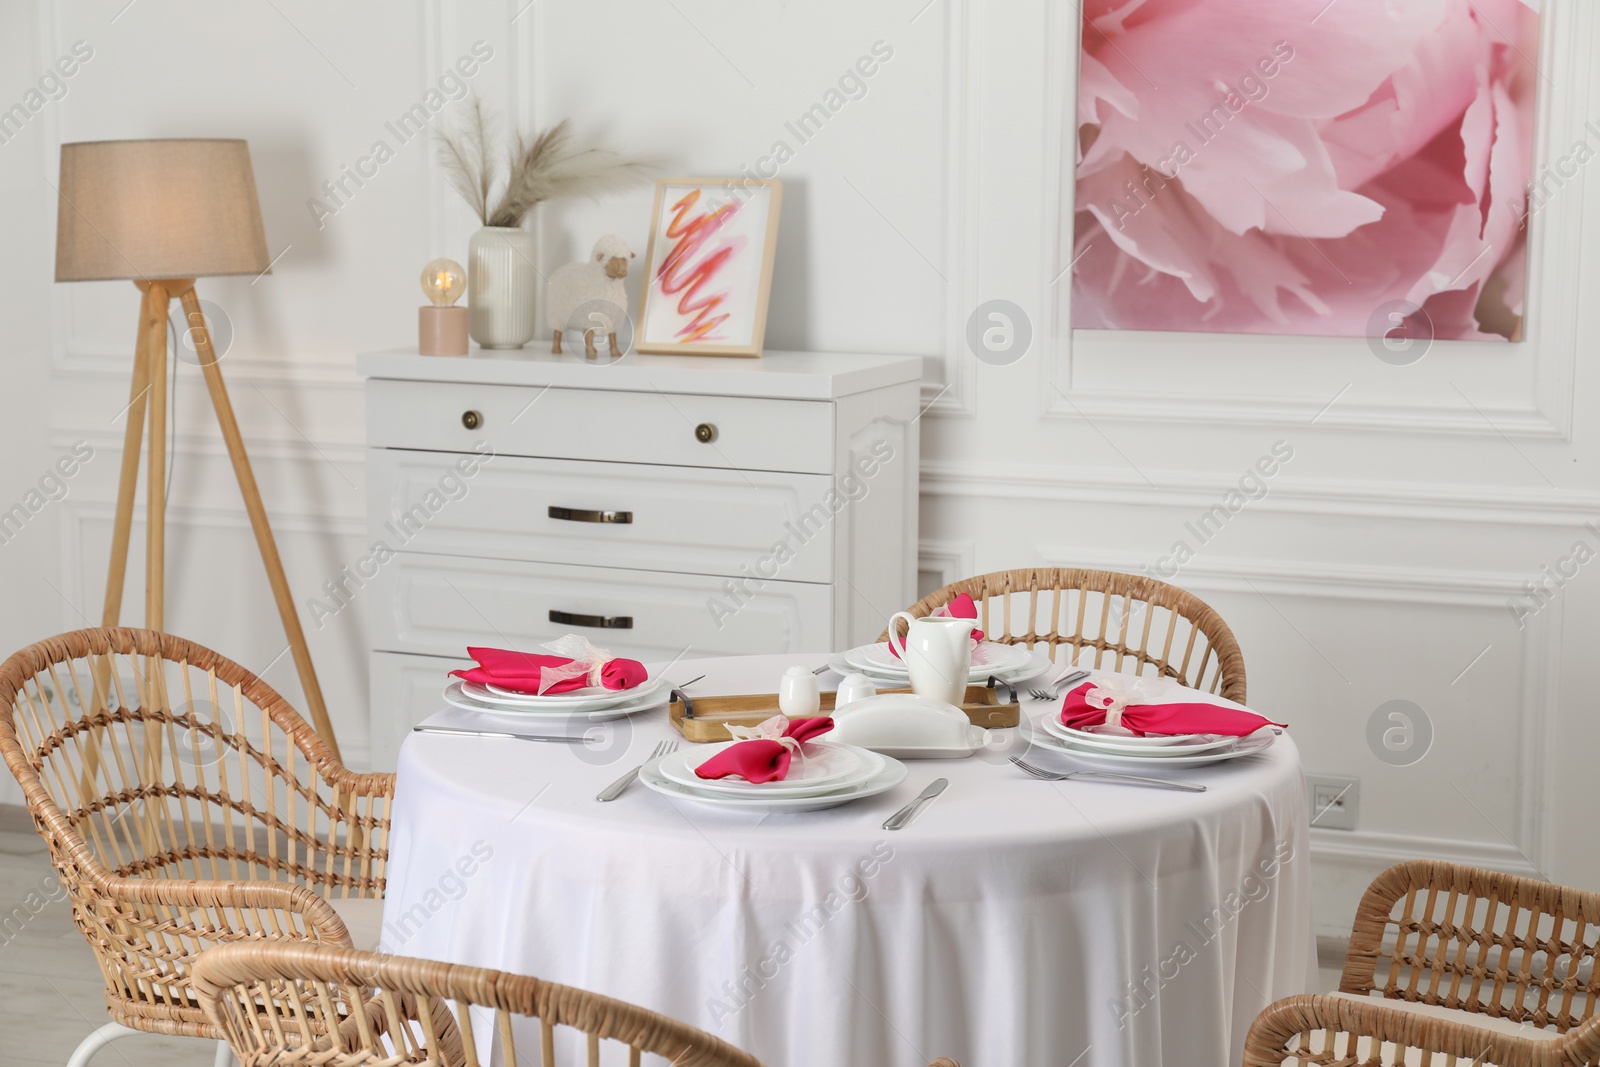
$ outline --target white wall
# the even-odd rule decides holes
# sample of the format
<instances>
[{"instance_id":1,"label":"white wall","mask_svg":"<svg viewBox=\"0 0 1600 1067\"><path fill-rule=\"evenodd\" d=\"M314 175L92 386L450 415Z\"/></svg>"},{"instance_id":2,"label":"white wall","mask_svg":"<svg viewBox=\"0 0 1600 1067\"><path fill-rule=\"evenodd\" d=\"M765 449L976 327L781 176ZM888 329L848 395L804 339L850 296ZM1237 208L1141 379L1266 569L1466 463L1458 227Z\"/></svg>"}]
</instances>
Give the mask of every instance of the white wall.
<instances>
[{"instance_id":1,"label":"white wall","mask_svg":"<svg viewBox=\"0 0 1600 1067\"><path fill-rule=\"evenodd\" d=\"M385 128L482 39L494 52L471 82L522 128L570 116L582 134L667 159L673 171L732 174L789 142L769 345L927 355L922 568L927 581L1028 564L1149 566L1276 441L1289 443L1295 458L1175 579L1218 606L1244 644L1253 704L1291 722L1309 769L1362 778L1361 830L1317 832L1320 925L1340 931L1370 873L1396 858L1437 855L1600 887L1600 851L1581 802L1600 734L1588 640L1600 630L1600 577L1587 568L1521 630L1505 601L1568 551L1600 509L1592 420L1600 399L1577 359L1600 325L1580 283L1600 265L1593 182L1587 172L1535 220L1530 341L1519 347L1438 346L1412 368L1380 364L1362 341L1068 334L1061 252L1062 140L1074 111L1075 6L1046 0L751 3L547 0L483 3L218 5L168 0L0 8L0 107L16 101L79 39L95 54L0 152L0 287L7 341L0 508L20 500L55 458L81 438L97 456L0 554L0 646L98 621L137 301L128 283L52 284L55 155L61 140L187 135L249 138L275 269L270 278L203 281L237 333L224 366L300 601L362 549L363 422L355 353L411 342L420 265L437 254L462 258L472 225L419 138L401 146ZM194 365L179 367L167 625L257 669L298 703L299 690ZM1586 58L1600 45L1600 18L1572 0L1547 3L1542 161L1562 156L1597 101ZM364 622L348 611L312 633L313 651L349 759L365 760ZM647 192L596 203L552 204L541 216L542 260L553 268L613 229L643 246ZM993 297L1022 305L1035 327L1030 353L1008 368L978 363L962 341L970 310ZM1378 761L1364 738L1372 711L1391 698L1420 704L1436 731L1429 755L1404 769ZM879 40L894 53L816 137L801 145L784 124L814 104ZM382 137L397 155L319 227L307 202ZM135 576L123 619L141 619Z\"/></svg>"}]
</instances>

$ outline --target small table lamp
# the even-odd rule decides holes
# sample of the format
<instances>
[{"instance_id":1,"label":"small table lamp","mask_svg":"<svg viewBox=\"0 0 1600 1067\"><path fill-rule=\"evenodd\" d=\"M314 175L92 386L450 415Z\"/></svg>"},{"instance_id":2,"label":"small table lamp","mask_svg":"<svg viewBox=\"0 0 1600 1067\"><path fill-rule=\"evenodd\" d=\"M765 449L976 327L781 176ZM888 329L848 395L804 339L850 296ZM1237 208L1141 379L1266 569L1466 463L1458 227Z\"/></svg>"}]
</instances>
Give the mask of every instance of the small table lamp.
<instances>
[{"instance_id":1,"label":"small table lamp","mask_svg":"<svg viewBox=\"0 0 1600 1067\"><path fill-rule=\"evenodd\" d=\"M444 356L466 356L469 350L469 315L467 307L452 306L466 288L467 274L460 264L445 257L430 261L424 268L421 277L422 288L432 305L419 308L419 353L423 355Z\"/></svg>"},{"instance_id":2,"label":"small table lamp","mask_svg":"<svg viewBox=\"0 0 1600 1067\"><path fill-rule=\"evenodd\" d=\"M132 279L143 294L102 625L117 626L124 584L142 435L148 422L148 515L146 575L146 628L160 631L163 623L167 393L166 383L167 313L170 300L179 298L283 623L316 729L337 757L337 744L290 591L194 287L196 277L268 273L270 265L247 143L237 139L167 139L70 143L61 145L56 281Z\"/></svg>"}]
</instances>

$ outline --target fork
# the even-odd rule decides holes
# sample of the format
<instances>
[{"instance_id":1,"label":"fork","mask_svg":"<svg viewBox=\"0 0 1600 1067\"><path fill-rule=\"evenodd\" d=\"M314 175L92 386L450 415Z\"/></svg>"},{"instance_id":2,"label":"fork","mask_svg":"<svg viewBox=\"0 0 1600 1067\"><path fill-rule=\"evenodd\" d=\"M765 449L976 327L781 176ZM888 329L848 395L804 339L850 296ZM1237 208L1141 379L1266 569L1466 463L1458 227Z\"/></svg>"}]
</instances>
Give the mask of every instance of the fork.
<instances>
[{"instance_id":1,"label":"fork","mask_svg":"<svg viewBox=\"0 0 1600 1067\"><path fill-rule=\"evenodd\" d=\"M1191 792L1206 792L1207 786L1168 779L1146 777L1091 770L1061 772L1051 771L1031 765L1017 757L1008 757L1009 761L1031 776L1045 781L1061 781L1079 778L1098 778L1173 789Z\"/></svg>"},{"instance_id":2,"label":"fork","mask_svg":"<svg viewBox=\"0 0 1600 1067\"><path fill-rule=\"evenodd\" d=\"M1041 688L1029 690L1029 695L1035 699L1046 700L1054 700L1059 699L1062 686L1080 681L1088 677L1090 672L1080 669L1074 670L1068 669L1072 671L1049 684L1048 690Z\"/></svg>"},{"instance_id":3,"label":"fork","mask_svg":"<svg viewBox=\"0 0 1600 1067\"><path fill-rule=\"evenodd\" d=\"M615 799L630 786L642 769L644 764L635 767L597 794L595 800L602 802L607 802ZM672 741L661 741L654 749L647 763L676 751L678 744Z\"/></svg>"}]
</instances>

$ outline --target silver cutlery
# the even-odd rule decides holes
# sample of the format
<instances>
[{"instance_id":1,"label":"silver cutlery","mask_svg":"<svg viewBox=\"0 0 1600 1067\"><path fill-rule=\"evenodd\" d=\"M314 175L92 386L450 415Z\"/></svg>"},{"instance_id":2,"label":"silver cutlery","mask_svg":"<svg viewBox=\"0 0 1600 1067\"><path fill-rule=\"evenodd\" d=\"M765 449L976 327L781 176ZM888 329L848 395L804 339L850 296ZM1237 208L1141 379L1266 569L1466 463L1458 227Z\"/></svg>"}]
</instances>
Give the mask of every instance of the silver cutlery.
<instances>
[{"instance_id":1,"label":"silver cutlery","mask_svg":"<svg viewBox=\"0 0 1600 1067\"><path fill-rule=\"evenodd\" d=\"M532 735L506 732L474 730L470 729L419 725L412 728L414 732L423 733L486 737L509 738L535 742L565 743L574 744L587 744L589 739L586 735Z\"/></svg>"},{"instance_id":2,"label":"silver cutlery","mask_svg":"<svg viewBox=\"0 0 1600 1067\"><path fill-rule=\"evenodd\" d=\"M681 690L702 680L707 675L703 674L684 683L680 683L676 688Z\"/></svg>"},{"instance_id":3,"label":"silver cutlery","mask_svg":"<svg viewBox=\"0 0 1600 1067\"><path fill-rule=\"evenodd\" d=\"M1031 765L1016 757L1008 757L1010 761L1032 777L1048 781L1062 781L1080 778L1094 778L1132 783L1192 792L1205 792L1208 788L1204 785L1160 778L1155 778L1092 770L1083 770L1063 772L1051 771Z\"/></svg>"},{"instance_id":4,"label":"silver cutlery","mask_svg":"<svg viewBox=\"0 0 1600 1067\"><path fill-rule=\"evenodd\" d=\"M924 804L943 792L948 784L948 779L940 778L930 783L914 800L892 815L882 825L885 830L900 830L920 808Z\"/></svg>"},{"instance_id":5,"label":"silver cutlery","mask_svg":"<svg viewBox=\"0 0 1600 1067\"><path fill-rule=\"evenodd\" d=\"M1089 670L1076 670L1049 683L1048 689L1042 688L1029 690L1029 694L1033 699L1050 700L1056 700L1060 698L1060 691L1063 686L1081 681L1089 677Z\"/></svg>"},{"instance_id":6,"label":"silver cutlery","mask_svg":"<svg viewBox=\"0 0 1600 1067\"><path fill-rule=\"evenodd\" d=\"M635 767L597 794L595 800L602 802L607 802L615 799L631 785L641 771L644 764ZM654 749L647 763L660 758L675 751L678 746L676 742L662 741Z\"/></svg>"},{"instance_id":7,"label":"silver cutlery","mask_svg":"<svg viewBox=\"0 0 1600 1067\"><path fill-rule=\"evenodd\" d=\"M826 663L823 666L813 669L811 673L819 676L829 670L830 668Z\"/></svg>"}]
</instances>

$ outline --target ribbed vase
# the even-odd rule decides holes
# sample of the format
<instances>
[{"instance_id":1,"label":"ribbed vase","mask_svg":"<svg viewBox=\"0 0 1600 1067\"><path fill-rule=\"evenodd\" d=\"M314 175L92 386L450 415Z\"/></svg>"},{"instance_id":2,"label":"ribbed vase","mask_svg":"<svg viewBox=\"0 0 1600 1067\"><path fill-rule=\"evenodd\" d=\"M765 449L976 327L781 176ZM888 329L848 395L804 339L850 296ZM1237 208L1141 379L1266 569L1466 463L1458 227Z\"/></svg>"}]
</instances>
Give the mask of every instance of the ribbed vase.
<instances>
[{"instance_id":1,"label":"ribbed vase","mask_svg":"<svg viewBox=\"0 0 1600 1067\"><path fill-rule=\"evenodd\" d=\"M470 331L473 340L482 348L511 349L523 347L536 334L535 302L539 275L535 267L535 243L533 234L519 227L483 227L469 238L468 256Z\"/></svg>"}]
</instances>

